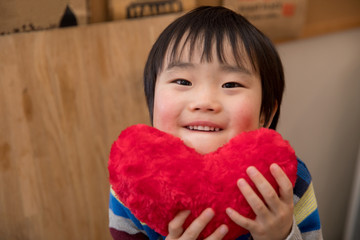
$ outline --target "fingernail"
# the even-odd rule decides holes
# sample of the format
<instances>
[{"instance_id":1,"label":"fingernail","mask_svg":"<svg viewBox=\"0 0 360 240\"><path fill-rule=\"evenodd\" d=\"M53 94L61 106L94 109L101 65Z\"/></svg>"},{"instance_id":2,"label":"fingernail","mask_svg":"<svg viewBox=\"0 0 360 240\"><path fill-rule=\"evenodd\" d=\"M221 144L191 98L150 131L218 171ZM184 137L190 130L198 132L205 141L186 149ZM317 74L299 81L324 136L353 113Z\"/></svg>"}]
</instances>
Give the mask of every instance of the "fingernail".
<instances>
[{"instance_id":1,"label":"fingernail","mask_svg":"<svg viewBox=\"0 0 360 240\"><path fill-rule=\"evenodd\" d=\"M221 234L225 235L228 231L228 227L225 225L221 225L219 230Z\"/></svg>"},{"instance_id":2,"label":"fingernail","mask_svg":"<svg viewBox=\"0 0 360 240\"><path fill-rule=\"evenodd\" d=\"M257 171L255 167L251 167L247 168L247 174L250 176L255 176L257 173Z\"/></svg>"},{"instance_id":3,"label":"fingernail","mask_svg":"<svg viewBox=\"0 0 360 240\"><path fill-rule=\"evenodd\" d=\"M239 179L237 183L239 187L243 187L247 184L246 183L245 179L241 179L243 178Z\"/></svg>"},{"instance_id":4,"label":"fingernail","mask_svg":"<svg viewBox=\"0 0 360 240\"><path fill-rule=\"evenodd\" d=\"M233 210L230 208L226 208L226 212L228 215L232 215L234 211L235 210Z\"/></svg>"},{"instance_id":5,"label":"fingernail","mask_svg":"<svg viewBox=\"0 0 360 240\"><path fill-rule=\"evenodd\" d=\"M191 210L184 210L184 214L189 215L191 212Z\"/></svg>"},{"instance_id":6,"label":"fingernail","mask_svg":"<svg viewBox=\"0 0 360 240\"><path fill-rule=\"evenodd\" d=\"M272 164L271 164L270 168L272 168L274 170L278 170L280 167L278 164L274 163Z\"/></svg>"},{"instance_id":7,"label":"fingernail","mask_svg":"<svg viewBox=\"0 0 360 240\"><path fill-rule=\"evenodd\" d=\"M204 213L206 217L212 218L215 214L213 210L211 208L207 208L209 209L206 209Z\"/></svg>"}]
</instances>

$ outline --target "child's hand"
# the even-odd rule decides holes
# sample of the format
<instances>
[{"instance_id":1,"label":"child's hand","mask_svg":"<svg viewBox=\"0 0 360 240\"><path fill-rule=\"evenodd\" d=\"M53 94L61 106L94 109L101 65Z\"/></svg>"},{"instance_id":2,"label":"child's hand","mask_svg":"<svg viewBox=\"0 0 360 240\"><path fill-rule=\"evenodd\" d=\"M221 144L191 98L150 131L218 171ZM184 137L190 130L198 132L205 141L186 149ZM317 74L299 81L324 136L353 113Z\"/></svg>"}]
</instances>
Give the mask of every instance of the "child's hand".
<instances>
[{"instance_id":1,"label":"child's hand","mask_svg":"<svg viewBox=\"0 0 360 240\"><path fill-rule=\"evenodd\" d=\"M166 238L166 240L195 240L210 221L214 216L214 211L209 208L203 211L189 226L184 232L183 225L190 213L190 211L183 211L179 212L175 218L168 224L169 234ZM222 225L216 229L211 235L206 238L206 240L221 240L225 236L228 231L227 225Z\"/></svg>"},{"instance_id":2,"label":"child's hand","mask_svg":"<svg viewBox=\"0 0 360 240\"><path fill-rule=\"evenodd\" d=\"M273 175L279 186L280 193L279 196L270 184L255 167L250 167L247 169L247 173L264 199L264 203L245 180L241 179L237 182L240 190L255 213L257 217L253 220L244 217L234 210L229 208L227 210L227 214L235 223L249 231L255 240L267 239L265 240L274 239L284 240L288 236L291 230L293 221L293 190L291 182L281 168L276 164L272 164L270 167L271 174Z\"/></svg>"}]
</instances>

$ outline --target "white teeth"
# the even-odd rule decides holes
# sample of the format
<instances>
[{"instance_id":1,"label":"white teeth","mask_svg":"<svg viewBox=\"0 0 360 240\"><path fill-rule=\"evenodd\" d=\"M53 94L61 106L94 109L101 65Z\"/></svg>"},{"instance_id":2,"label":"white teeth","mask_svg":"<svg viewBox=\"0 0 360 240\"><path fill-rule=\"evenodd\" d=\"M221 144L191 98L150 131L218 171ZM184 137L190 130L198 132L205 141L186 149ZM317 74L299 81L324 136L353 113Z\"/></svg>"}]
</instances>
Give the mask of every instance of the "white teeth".
<instances>
[{"instance_id":1,"label":"white teeth","mask_svg":"<svg viewBox=\"0 0 360 240\"><path fill-rule=\"evenodd\" d=\"M187 126L188 129L193 130L201 131L212 132L216 132L220 131L220 128L216 128L208 126Z\"/></svg>"}]
</instances>

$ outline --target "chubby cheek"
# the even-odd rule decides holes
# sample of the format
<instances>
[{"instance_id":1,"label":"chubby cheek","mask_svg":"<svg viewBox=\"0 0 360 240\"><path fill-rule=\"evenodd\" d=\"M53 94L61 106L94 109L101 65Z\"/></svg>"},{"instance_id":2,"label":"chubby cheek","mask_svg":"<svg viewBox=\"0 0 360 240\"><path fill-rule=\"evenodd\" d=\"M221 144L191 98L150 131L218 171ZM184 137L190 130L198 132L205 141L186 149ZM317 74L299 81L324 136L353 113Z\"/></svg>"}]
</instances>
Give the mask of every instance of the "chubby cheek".
<instances>
[{"instance_id":1,"label":"chubby cheek","mask_svg":"<svg viewBox=\"0 0 360 240\"><path fill-rule=\"evenodd\" d=\"M240 107L234 112L232 124L233 122L234 126L233 126L235 131L234 135L236 135L240 133L245 131L249 131L257 129L260 127L260 105L258 104L253 104L256 102L252 102L252 104L246 104Z\"/></svg>"},{"instance_id":2,"label":"chubby cheek","mask_svg":"<svg viewBox=\"0 0 360 240\"><path fill-rule=\"evenodd\" d=\"M177 116L178 115L175 102L177 101L166 94L160 94L162 93L157 94L155 91L154 105L153 114L153 126L158 129L165 132L170 133L174 133L174 122L176 122Z\"/></svg>"}]
</instances>

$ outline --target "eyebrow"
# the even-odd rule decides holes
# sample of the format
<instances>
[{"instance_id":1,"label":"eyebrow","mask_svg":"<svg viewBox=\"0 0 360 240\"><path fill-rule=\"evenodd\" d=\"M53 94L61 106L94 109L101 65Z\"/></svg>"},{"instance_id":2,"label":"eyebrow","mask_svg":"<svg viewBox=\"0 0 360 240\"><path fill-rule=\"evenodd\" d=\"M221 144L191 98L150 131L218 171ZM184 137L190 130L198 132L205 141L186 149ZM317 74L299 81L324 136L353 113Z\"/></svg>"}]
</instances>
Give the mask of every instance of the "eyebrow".
<instances>
[{"instance_id":1,"label":"eyebrow","mask_svg":"<svg viewBox=\"0 0 360 240\"><path fill-rule=\"evenodd\" d=\"M174 68L180 68L184 69L191 68L195 68L195 65L189 62L170 62L167 67L166 70L170 70Z\"/></svg>"},{"instance_id":2,"label":"eyebrow","mask_svg":"<svg viewBox=\"0 0 360 240\"><path fill-rule=\"evenodd\" d=\"M221 64L220 67L221 70L225 72L232 73L243 73L249 75L253 74L252 73L251 71L246 68L245 67L236 65L236 66L231 65L227 64ZM173 62L169 63L166 69L166 70L170 70L174 68L187 69L191 68L195 68L195 66L193 63L187 62Z\"/></svg>"},{"instance_id":3,"label":"eyebrow","mask_svg":"<svg viewBox=\"0 0 360 240\"><path fill-rule=\"evenodd\" d=\"M252 72L243 66L240 66L236 65L236 66L225 64L221 64L221 67L220 67L223 71L231 73L243 73L249 75L253 74L252 73Z\"/></svg>"}]
</instances>

